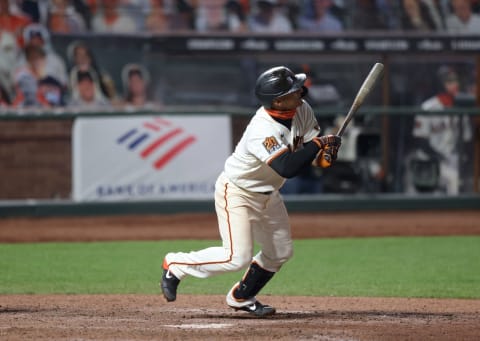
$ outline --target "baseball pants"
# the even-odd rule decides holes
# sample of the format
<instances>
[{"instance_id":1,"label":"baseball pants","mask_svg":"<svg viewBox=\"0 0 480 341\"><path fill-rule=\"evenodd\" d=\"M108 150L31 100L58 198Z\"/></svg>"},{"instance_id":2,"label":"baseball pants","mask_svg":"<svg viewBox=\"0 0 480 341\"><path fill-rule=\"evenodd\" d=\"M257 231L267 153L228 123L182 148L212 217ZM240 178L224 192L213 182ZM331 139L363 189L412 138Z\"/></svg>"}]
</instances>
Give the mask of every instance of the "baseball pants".
<instances>
[{"instance_id":1,"label":"baseball pants","mask_svg":"<svg viewBox=\"0 0 480 341\"><path fill-rule=\"evenodd\" d=\"M290 226L288 214L282 198L278 191L268 194L250 192L236 186L222 173L217 180L215 188L215 204L219 230L222 241L222 246L210 247L199 251L170 253L165 256L165 261L170 271L180 280L188 275L200 278L204 278L223 273L244 269L254 260L263 268L271 272L277 272L280 268L293 254ZM253 258L254 240L258 243L261 249ZM192 228L196 227L192 223Z\"/></svg>"}]
</instances>

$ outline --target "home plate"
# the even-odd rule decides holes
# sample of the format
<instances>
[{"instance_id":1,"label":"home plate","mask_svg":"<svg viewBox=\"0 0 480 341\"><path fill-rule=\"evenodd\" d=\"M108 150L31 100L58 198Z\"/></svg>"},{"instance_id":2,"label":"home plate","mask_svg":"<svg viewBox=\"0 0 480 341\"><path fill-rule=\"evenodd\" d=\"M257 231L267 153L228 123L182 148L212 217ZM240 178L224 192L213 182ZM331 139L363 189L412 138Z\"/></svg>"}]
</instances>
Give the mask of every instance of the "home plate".
<instances>
[{"instance_id":1,"label":"home plate","mask_svg":"<svg viewBox=\"0 0 480 341\"><path fill-rule=\"evenodd\" d=\"M164 327L176 328L183 329L220 329L230 327L234 325L232 324L218 323L211 323L207 324L188 324L168 325L164 325Z\"/></svg>"}]
</instances>

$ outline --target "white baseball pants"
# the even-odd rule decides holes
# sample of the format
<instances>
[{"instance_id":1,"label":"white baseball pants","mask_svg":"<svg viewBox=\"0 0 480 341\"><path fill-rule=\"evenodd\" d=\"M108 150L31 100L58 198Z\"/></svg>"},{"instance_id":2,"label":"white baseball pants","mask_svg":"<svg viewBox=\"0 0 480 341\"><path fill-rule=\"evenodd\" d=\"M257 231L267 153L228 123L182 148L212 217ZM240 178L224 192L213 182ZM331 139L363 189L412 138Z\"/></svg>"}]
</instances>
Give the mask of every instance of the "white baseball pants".
<instances>
[{"instance_id":1,"label":"white baseball pants","mask_svg":"<svg viewBox=\"0 0 480 341\"><path fill-rule=\"evenodd\" d=\"M166 264L171 272L180 280L188 275L200 278L204 278L223 273L240 270L247 267L254 260L264 269L276 273L284 263L292 256L293 252L289 218L282 197L278 191L268 194L253 193L239 188L229 181L223 173L217 178L215 194L215 204L219 230L222 241L222 246L212 247L197 251L188 252L168 253L165 257ZM260 245L261 249L253 258L254 246L254 240ZM192 222L192 228L196 228Z\"/></svg>"}]
</instances>

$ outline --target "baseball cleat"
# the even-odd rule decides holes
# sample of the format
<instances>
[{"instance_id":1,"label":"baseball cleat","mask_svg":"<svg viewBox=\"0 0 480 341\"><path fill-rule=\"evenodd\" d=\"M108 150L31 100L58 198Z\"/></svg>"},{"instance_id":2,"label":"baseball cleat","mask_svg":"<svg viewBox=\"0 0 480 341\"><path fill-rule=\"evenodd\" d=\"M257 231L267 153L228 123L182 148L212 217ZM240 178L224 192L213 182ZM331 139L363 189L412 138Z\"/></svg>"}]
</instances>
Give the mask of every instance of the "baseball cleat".
<instances>
[{"instance_id":1,"label":"baseball cleat","mask_svg":"<svg viewBox=\"0 0 480 341\"><path fill-rule=\"evenodd\" d=\"M264 317L269 316L275 314L276 310L275 308L268 305L263 304L258 301L255 302L255 303L241 307L230 307L237 311L240 310L245 311L257 317Z\"/></svg>"},{"instance_id":2,"label":"baseball cleat","mask_svg":"<svg viewBox=\"0 0 480 341\"><path fill-rule=\"evenodd\" d=\"M165 262L164 262L162 279L161 282L161 288L163 295L168 302L171 302L176 300L177 290L180 280L172 274L166 266Z\"/></svg>"}]
</instances>

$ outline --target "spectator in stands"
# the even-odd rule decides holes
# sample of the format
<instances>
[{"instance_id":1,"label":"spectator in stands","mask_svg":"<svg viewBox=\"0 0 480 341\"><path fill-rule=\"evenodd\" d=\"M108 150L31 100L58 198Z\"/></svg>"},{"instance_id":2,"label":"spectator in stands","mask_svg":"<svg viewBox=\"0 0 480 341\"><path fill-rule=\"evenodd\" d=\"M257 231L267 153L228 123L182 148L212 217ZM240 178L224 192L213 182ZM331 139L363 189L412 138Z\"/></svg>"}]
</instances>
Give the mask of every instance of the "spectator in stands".
<instances>
[{"instance_id":1,"label":"spectator in stands","mask_svg":"<svg viewBox=\"0 0 480 341\"><path fill-rule=\"evenodd\" d=\"M277 8L277 0L258 0L256 3L256 11L249 15L247 20L250 31L257 33L275 33L279 34L284 33L289 33L293 32L293 26L289 19Z\"/></svg>"},{"instance_id":2,"label":"spectator in stands","mask_svg":"<svg viewBox=\"0 0 480 341\"><path fill-rule=\"evenodd\" d=\"M132 33L137 32L137 27L135 21L127 14L122 13L119 8L119 0L102 0L101 3L100 9L93 18L92 25L92 30L97 33Z\"/></svg>"},{"instance_id":3,"label":"spectator in stands","mask_svg":"<svg viewBox=\"0 0 480 341\"><path fill-rule=\"evenodd\" d=\"M155 33L162 33L172 31L178 31L193 30L195 27L195 7L187 0L178 0L174 2L163 0L149 0L149 8L148 13L145 19L145 28L148 32Z\"/></svg>"},{"instance_id":4,"label":"spectator in stands","mask_svg":"<svg viewBox=\"0 0 480 341\"><path fill-rule=\"evenodd\" d=\"M164 0L149 0L150 5L150 9L145 19L145 27L146 31L153 33L163 33L167 32L171 29L171 25L172 15L174 10L171 5L167 5Z\"/></svg>"},{"instance_id":5,"label":"spectator in stands","mask_svg":"<svg viewBox=\"0 0 480 341\"><path fill-rule=\"evenodd\" d=\"M470 0L451 0L452 13L446 17L446 25L447 31L452 33L471 34L478 34L480 31L480 15L473 12Z\"/></svg>"},{"instance_id":6,"label":"spectator in stands","mask_svg":"<svg viewBox=\"0 0 480 341\"><path fill-rule=\"evenodd\" d=\"M242 5L239 1L235 0L229 0L225 2L224 7L225 14L224 18L224 22L219 26L220 30L226 30L232 32L244 32L248 31L248 28L246 20L246 14Z\"/></svg>"},{"instance_id":7,"label":"spectator in stands","mask_svg":"<svg viewBox=\"0 0 480 341\"><path fill-rule=\"evenodd\" d=\"M21 9L24 13L30 17L33 22L48 26L48 18L50 14L50 9L55 6L54 0L21 0ZM87 6L87 2L94 1L96 0L69 0L73 9L77 14L81 16L81 19L85 24L86 27L89 31L90 27L91 15L89 7ZM67 15L71 15L68 12Z\"/></svg>"},{"instance_id":8,"label":"spectator in stands","mask_svg":"<svg viewBox=\"0 0 480 341\"><path fill-rule=\"evenodd\" d=\"M89 71L96 76L92 78L97 82L97 86L105 97L111 101L115 102L117 95L116 88L112 78L105 70L101 69L97 63L92 50L90 48L85 41L74 41L67 47L67 52L69 63L69 74L70 86L72 86L72 80L76 78L75 74L79 71Z\"/></svg>"},{"instance_id":9,"label":"spectator in stands","mask_svg":"<svg viewBox=\"0 0 480 341\"><path fill-rule=\"evenodd\" d=\"M218 30L224 22L224 12L223 10L224 0L195 0L195 31L202 32Z\"/></svg>"},{"instance_id":10,"label":"spectator in stands","mask_svg":"<svg viewBox=\"0 0 480 341\"><path fill-rule=\"evenodd\" d=\"M32 22L39 23L43 25L47 26L47 21L49 10L50 5L49 1L27 0L23 0L21 3L21 11L30 18Z\"/></svg>"},{"instance_id":11,"label":"spectator in stands","mask_svg":"<svg viewBox=\"0 0 480 341\"><path fill-rule=\"evenodd\" d=\"M76 107L81 110L92 110L105 108L110 106L110 102L103 96L97 85L96 75L88 71L79 71L74 74L72 85L72 93L69 105Z\"/></svg>"},{"instance_id":12,"label":"spectator in stands","mask_svg":"<svg viewBox=\"0 0 480 341\"><path fill-rule=\"evenodd\" d=\"M150 0L119 0L119 11L126 14L135 22L136 30L137 32L141 32L146 29L145 24L146 18L150 13L153 9L152 2L157 2L161 3L161 6L167 5L169 6L174 4L171 0L152 1Z\"/></svg>"},{"instance_id":13,"label":"spectator in stands","mask_svg":"<svg viewBox=\"0 0 480 341\"><path fill-rule=\"evenodd\" d=\"M50 40L50 35L47 29L43 25L34 23L27 26L24 30L23 35L25 44L35 45L43 49L46 56L46 60L45 73L54 77L58 80L65 86L68 84L66 67L65 62L54 50Z\"/></svg>"},{"instance_id":14,"label":"spectator in stands","mask_svg":"<svg viewBox=\"0 0 480 341\"><path fill-rule=\"evenodd\" d=\"M16 38L11 32L5 31L0 31L0 87L2 90L2 102L4 106L6 102L12 104L14 97L14 85L13 74L12 69L15 64L18 57L19 49L18 43Z\"/></svg>"},{"instance_id":15,"label":"spectator in stands","mask_svg":"<svg viewBox=\"0 0 480 341\"><path fill-rule=\"evenodd\" d=\"M124 105L126 109L149 109L158 108L161 103L156 103L151 100L151 95L149 91L150 79L150 75L146 68L141 65L132 63L124 66L122 70L122 80L124 88Z\"/></svg>"},{"instance_id":16,"label":"spectator in stands","mask_svg":"<svg viewBox=\"0 0 480 341\"><path fill-rule=\"evenodd\" d=\"M38 101L43 107L47 108L60 107L65 106L65 97L66 89L58 80L51 76L47 76L39 80L38 83L37 97Z\"/></svg>"},{"instance_id":17,"label":"spectator in stands","mask_svg":"<svg viewBox=\"0 0 480 341\"><path fill-rule=\"evenodd\" d=\"M400 29L400 20L398 14L398 1L380 0L356 0L351 6L351 23L349 28L355 30L377 30Z\"/></svg>"},{"instance_id":18,"label":"spectator in stands","mask_svg":"<svg viewBox=\"0 0 480 341\"><path fill-rule=\"evenodd\" d=\"M27 107L32 106L39 107L44 106L44 103L39 95L39 82L42 78L47 77L46 67L47 63L46 53L45 53L43 48L34 44L27 44L24 49L24 53L26 62L16 69L14 75L14 79L18 104Z\"/></svg>"},{"instance_id":19,"label":"spectator in stands","mask_svg":"<svg viewBox=\"0 0 480 341\"><path fill-rule=\"evenodd\" d=\"M171 24L171 29L176 31L183 30L194 30L195 26L195 9L190 0L176 0L176 9L173 16L171 21L172 25Z\"/></svg>"},{"instance_id":20,"label":"spectator in stands","mask_svg":"<svg viewBox=\"0 0 480 341\"><path fill-rule=\"evenodd\" d=\"M27 16L22 13L16 13L12 12L11 7L10 0L0 0L0 29L6 31L10 32L15 35L20 45L23 46L23 39L22 34L23 30L27 25L31 23L31 19Z\"/></svg>"},{"instance_id":21,"label":"spectator in stands","mask_svg":"<svg viewBox=\"0 0 480 341\"><path fill-rule=\"evenodd\" d=\"M277 3L278 11L280 12L289 20L292 25L292 28L294 31L298 29L298 18L300 17L301 11L303 7L300 1L296 0L278 0L278 5Z\"/></svg>"},{"instance_id":22,"label":"spectator in stands","mask_svg":"<svg viewBox=\"0 0 480 341\"><path fill-rule=\"evenodd\" d=\"M298 22L298 29L303 31L316 32L339 32L343 31L343 23L329 11L333 5L332 0L309 0L305 9Z\"/></svg>"},{"instance_id":23,"label":"spectator in stands","mask_svg":"<svg viewBox=\"0 0 480 341\"><path fill-rule=\"evenodd\" d=\"M417 115L414 119L413 135L415 148L414 153L414 159L431 162L439 165L439 181L437 190L449 194L458 194L459 190L459 153L457 146L461 140L470 140L472 136L471 126L468 117L461 117L449 115ZM424 101L421 106L423 110L442 110L454 107L455 99L460 91L460 81L456 70L448 66L442 66L438 72L438 76L443 88L440 92Z\"/></svg>"},{"instance_id":24,"label":"spectator in stands","mask_svg":"<svg viewBox=\"0 0 480 341\"><path fill-rule=\"evenodd\" d=\"M403 0L402 2L401 21L403 30L412 31L439 31L445 29L441 18L441 12L435 3L429 0Z\"/></svg>"},{"instance_id":25,"label":"spectator in stands","mask_svg":"<svg viewBox=\"0 0 480 341\"><path fill-rule=\"evenodd\" d=\"M51 32L60 33L81 33L87 30L86 24L82 16L77 12L75 8L72 4L72 0L51 0L51 5L48 20L48 27Z\"/></svg>"}]
</instances>

